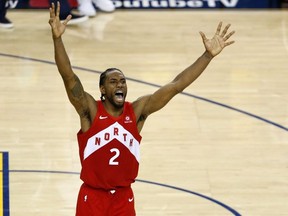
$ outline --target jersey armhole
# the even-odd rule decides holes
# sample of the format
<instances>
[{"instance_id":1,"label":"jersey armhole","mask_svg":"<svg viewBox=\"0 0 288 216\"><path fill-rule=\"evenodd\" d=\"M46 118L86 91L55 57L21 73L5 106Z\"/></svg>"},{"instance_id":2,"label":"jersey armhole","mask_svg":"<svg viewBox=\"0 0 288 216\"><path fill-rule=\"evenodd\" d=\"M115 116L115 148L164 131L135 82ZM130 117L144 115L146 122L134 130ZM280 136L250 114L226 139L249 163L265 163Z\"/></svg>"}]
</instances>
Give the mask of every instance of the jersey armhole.
<instances>
[{"instance_id":1,"label":"jersey armhole","mask_svg":"<svg viewBox=\"0 0 288 216\"><path fill-rule=\"evenodd\" d=\"M139 138L139 141L141 141L142 137L140 133L137 128L137 121L135 113L133 108L133 104L129 102L128 103L129 109L132 116L132 119L134 123L135 121L135 126L138 138Z\"/></svg>"},{"instance_id":2,"label":"jersey armhole","mask_svg":"<svg viewBox=\"0 0 288 216\"><path fill-rule=\"evenodd\" d=\"M89 131L90 132L92 127L96 124L96 119L99 118L99 110L101 109L100 105L101 101L97 100L94 102L96 102L97 110L96 114L93 120L89 129L85 132L83 132L81 128L79 130L77 134L78 137L83 136L89 135Z\"/></svg>"}]
</instances>

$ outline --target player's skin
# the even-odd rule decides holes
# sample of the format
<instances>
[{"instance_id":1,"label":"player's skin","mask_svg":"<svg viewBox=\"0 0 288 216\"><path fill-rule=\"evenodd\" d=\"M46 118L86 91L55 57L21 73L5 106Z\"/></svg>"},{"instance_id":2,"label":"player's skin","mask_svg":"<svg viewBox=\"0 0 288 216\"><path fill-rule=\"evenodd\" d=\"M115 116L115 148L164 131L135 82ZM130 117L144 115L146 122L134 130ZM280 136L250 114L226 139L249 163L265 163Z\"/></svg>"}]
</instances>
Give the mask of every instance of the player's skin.
<instances>
[{"instance_id":1,"label":"player's skin","mask_svg":"<svg viewBox=\"0 0 288 216\"><path fill-rule=\"evenodd\" d=\"M153 93L141 97L132 103L136 117L138 131L140 132L148 116L164 107L174 96L181 92L201 75L212 59L216 56L226 47L234 43L234 41L227 41L236 31L227 32L231 24L226 25L222 31L222 21L218 25L215 35L211 39L207 39L203 32L199 32L202 38L205 49L204 53L191 65L180 73L169 83L163 86ZM82 132L86 132L90 127L97 113L97 105L94 98L89 93L85 92L83 87L78 77L73 71L61 37L65 31L67 24L71 18L70 14L64 22L60 22L59 16L60 12L60 5L58 1L57 6L57 10L53 2L50 8L50 16L49 23L51 27L55 53L55 59L59 72L63 79L68 97L71 103L75 108L80 117L81 128ZM123 111L123 106L127 93L127 88L125 76L121 71L114 70L107 73L107 77L103 85L100 86L100 92L105 95L104 107L111 116L119 116Z\"/></svg>"}]
</instances>

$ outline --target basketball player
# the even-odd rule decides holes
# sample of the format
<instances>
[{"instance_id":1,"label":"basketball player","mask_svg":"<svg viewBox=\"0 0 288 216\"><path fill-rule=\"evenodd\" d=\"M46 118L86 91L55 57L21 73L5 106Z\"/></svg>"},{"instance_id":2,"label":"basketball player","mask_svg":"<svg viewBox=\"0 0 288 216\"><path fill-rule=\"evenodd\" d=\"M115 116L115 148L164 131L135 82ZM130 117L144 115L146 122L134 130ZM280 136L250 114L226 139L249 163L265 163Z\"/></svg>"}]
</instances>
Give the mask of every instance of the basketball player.
<instances>
[{"instance_id":1,"label":"basketball player","mask_svg":"<svg viewBox=\"0 0 288 216\"><path fill-rule=\"evenodd\" d=\"M194 63L179 74L169 83L162 87L152 94L143 96L131 103L125 101L127 93L127 88L125 76L119 69L113 68L108 69L101 74L99 85L101 96L101 100L96 100L88 93L84 89L77 75L73 72L61 37L71 17L69 15L62 24L59 19L59 10L60 6L58 2L58 6L56 12L54 4L51 5L49 23L51 27L55 53L55 60L60 74L63 80L70 101L79 115L81 128L77 135L78 139L80 159L82 167L80 178L83 182L79 192L76 211L76 216L135 216L134 201L134 196L131 187L137 176L139 163L139 146L141 139L140 132L148 116L164 107L175 95L181 92L195 80L204 70L213 58L217 55L227 46L235 42L228 40L235 32L226 33L231 25L227 25L221 32L222 22L219 23L216 33L212 39L207 39L204 33L200 32L206 50Z\"/></svg>"}]
</instances>

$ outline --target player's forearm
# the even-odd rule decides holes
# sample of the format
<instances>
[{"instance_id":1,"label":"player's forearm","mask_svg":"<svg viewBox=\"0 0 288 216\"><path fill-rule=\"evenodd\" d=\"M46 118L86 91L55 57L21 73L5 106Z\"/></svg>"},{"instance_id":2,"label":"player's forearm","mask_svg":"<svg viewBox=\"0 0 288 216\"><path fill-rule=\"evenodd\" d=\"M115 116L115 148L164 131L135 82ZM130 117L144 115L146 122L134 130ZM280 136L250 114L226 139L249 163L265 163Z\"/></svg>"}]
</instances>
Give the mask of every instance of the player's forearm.
<instances>
[{"instance_id":1,"label":"player's forearm","mask_svg":"<svg viewBox=\"0 0 288 216\"><path fill-rule=\"evenodd\" d=\"M195 62L178 75L173 81L176 84L177 88L178 91L181 92L199 77L206 68L210 62L213 58L206 50Z\"/></svg>"},{"instance_id":2,"label":"player's forearm","mask_svg":"<svg viewBox=\"0 0 288 216\"><path fill-rule=\"evenodd\" d=\"M62 40L61 37L59 38L53 38L54 46L54 52L56 64L59 72L63 79L68 79L74 76L71 66L69 58L66 51Z\"/></svg>"}]
</instances>

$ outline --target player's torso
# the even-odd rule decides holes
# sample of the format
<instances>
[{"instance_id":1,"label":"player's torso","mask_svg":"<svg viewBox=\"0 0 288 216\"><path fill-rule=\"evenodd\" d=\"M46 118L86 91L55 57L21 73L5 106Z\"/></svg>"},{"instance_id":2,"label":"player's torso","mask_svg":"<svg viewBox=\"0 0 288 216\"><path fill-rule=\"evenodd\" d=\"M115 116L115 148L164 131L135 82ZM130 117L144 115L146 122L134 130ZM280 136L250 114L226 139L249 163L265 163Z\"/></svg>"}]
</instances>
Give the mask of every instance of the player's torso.
<instances>
[{"instance_id":1,"label":"player's torso","mask_svg":"<svg viewBox=\"0 0 288 216\"><path fill-rule=\"evenodd\" d=\"M98 111L90 129L84 133L78 133L79 153L82 166L81 175L81 179L87 184L94 188L111 189L118 187L126 187L135 181L138 171L140 156L140 146L141 137L137 129L136 120L132 107L133 106L126 101L122 115L116 118L107 114L101 101L97 102Z\"/></svg>"}]
</instances>

